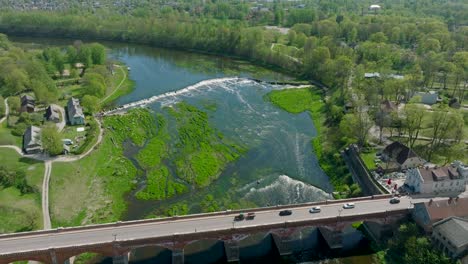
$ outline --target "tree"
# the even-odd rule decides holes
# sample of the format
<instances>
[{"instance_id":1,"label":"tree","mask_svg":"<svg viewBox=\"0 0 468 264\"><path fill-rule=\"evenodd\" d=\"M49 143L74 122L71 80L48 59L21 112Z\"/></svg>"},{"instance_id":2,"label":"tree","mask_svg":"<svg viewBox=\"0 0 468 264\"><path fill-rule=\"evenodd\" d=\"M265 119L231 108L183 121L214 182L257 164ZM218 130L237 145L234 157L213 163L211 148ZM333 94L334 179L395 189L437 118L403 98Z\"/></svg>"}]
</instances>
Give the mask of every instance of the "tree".
<instances>
[{"instance_id":1,"label":"tree","mask_svg":"<svg viewBox=\"0 0 468 264\"><path fill-rule=\"evenodd\" d=\"M92 60L93 64L99 65L103 65L104 64L106 60L106 56L105 47L102 45L98 43L94 43L90 45L91 53Z\"/></svg>"},{"instance_id":2,"label":"tree","mask_svg":"<svg viewBox=\"0 0 468 264\"><path fill-rule=\"evenodd\" d=\"M422 123L424 116L426 113L425 108L418 104L407 104L404 109L403 125L408 135L408 143L410 148L413 148L414 144L418 138L419 133L422 128Z\"/></svg>"},{"instance_id":3,"label":"tree","mask_svg":"<svg viewBox=\"0 0 468 264\"><path fill-rule=\"evenodd\" d=\"M432 157L433 153L443 146L443 144L458 143L462 133L464 124L463 119L460 113L448 108L443 107L441 108L437 108L432 114L431 127L432 125L432 137L429 145L428 154L428 160L430 161Z\"/></svg>"},{"instance_id":4,"label":"tree","mask_svg":"<svg viewBox=\"0 0 468 264\"><path fill-rule=\"evenodd\" d=\"M58 155L62 153L63 151L63 146L62 139L55 125L56 124L48 124L43 127L42 126L41 137L42 145L45 152L52 156Z\"/></svg>"},{"instance_id":5,"label":"tree","mask_svg":"<svg viewBox=\"0 0 468 264\"><path fill-rule=\"evenodd\" d=\"M95 113L99 112L99 111L101 107L99 98L96 97L91 95L86 95L82 98L81 102L86 111L92 114Z\"/></svg>"},{"instance_id":6,"label":"tree","mask_svg":"<svg viewBox=\"0 0 468 264\"><path fill-rule=\"evenodd\" d=\"M12 96L14 97L9 97L8 102L9 107L11 112L12 113L16 114L19 113L21 105L20 98L17 96Z\"/></svg>"},{"instance_id":7,"label":"tree","mask_svg":"<svg viewBox=\"0 0 468 264\"><path fill-rule=\"evenodd\" d=\"M84 85L83 86L83 93L87 95L91 95L100 98L104 96L106 92L106 84L105 80L103 76L97 73L86 73L83 78Z\"/></svg>"},{"instance_id":8,"label":"tree","mask_svg":"<svg viewBox=\"0 0 468 264\"><path fill-rule=\"evenodd\" d=\"M77 61L82 63L88 68L92 66L93 64L92 50L91 49L88 45L81 45L77 55Z\"/></svg>"},{"instance_id":9,"label":"tree","mask_svg":"<svg viewBox=\"0 0 468 264\"><path fill-rule=\"evenodd\" d=\"M340 130L346 135L350 136L358 145L360 147L364 146L367 140L369 133L369 129L372 127L373 123L367 112L363 106L357 106L355 112L351 114L346 114L343 118L340 123Z\"/></svg>"},{"instance_id":10,"label":"tree","mask_svg":"<svg viewBox=\"0 0 468 264\"><path fill-rule=\"evenodd\" d=\"M0 118L4 116L5 116L5 108L4 99L1 95L0 98Z\"/></svg>"}]
</instances>

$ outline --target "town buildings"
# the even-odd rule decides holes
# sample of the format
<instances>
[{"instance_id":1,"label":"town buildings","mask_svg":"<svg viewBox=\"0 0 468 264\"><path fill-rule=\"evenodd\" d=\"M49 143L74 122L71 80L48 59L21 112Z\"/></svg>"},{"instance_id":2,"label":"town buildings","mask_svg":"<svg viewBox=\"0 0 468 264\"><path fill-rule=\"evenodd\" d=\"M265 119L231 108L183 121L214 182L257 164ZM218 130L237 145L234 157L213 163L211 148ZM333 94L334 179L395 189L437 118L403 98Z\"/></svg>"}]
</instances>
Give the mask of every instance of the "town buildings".
<instances>
[{"instance_id":1,"label":"town buildings","mask_svg":"<svg viewBox=\"0 0 468 264\"><path fill-rule=\"evenodd\" d=\"M410 169L406 172L407 176L405 182L405 187L415 193L431 194L450 193L459 193L464 192L468 183L468 167L464 166L461 162L457 161L450 166L429 168L428 166Z\"/></svg>"},{"instance_id":2,"label":"town buildings","mask_svg":"<svg viewBox=\"0 0 468 264\"><path fill-rule=\"evenodd\" d=\"M32 97L28 95L23 95L21 98L21 106L20 111L22 112L26 112L31 113L35 111L35 99Z\"/></svg>"},{"instance_id":3,"label":"town buildings","mask_svg":"<svg viewBox=\"0 0 468 264\"><path fill-rule=\"evenodd\" d=\"M468 254L468 219L457 217L450 217L433 224L432 240L436 247L437 247L448 256L455 259L462 257Z\"/></svg>"},{"instance_id":4,"label":"town buildings","mask_svg":"<svg viewBox=\"0 0 468 264\"><path fill-rule=\"evenodd\" d=\"M387 167L396 167L401 170L401 169L405 169L412 168L423 165L426 161L418 156L415 152L399 142L394 142L385 148L382 153L382 160L387 162Z\"/></svg>"},{"instance_id":5,"label":"town buildings","mask_svg":"<svg viewBox=\"0 0 468 264\"><path fill-rule=\"evenodd\" d=\"M42 152L41 131L42 130L38 127L34 126L29 126L26 130L23 136L23 149L26 154L34 154Z\"/></svg>"},{"instance_id":6,"label":"town buildings","mask_svg":"<svg viewBox=\"0 0 468 264\"><path fill-rule=\"evenodd\" d=\"M46 120L51 122L58 123L60 122L60 111L56 105L51 104L46 110L45 117Z\"/></svg>"},{"instance_id":7,"label":"town buildings","mask_svg":"<svg viewBox=\"0 0 468 264\"><path fill-rule=\"evenodd\" d=\"M70 125L84 125L85 122L84 117L83 110L78 99L71 97L67 104L67 110L68 118Z\"/></svg>"}]
</instances>

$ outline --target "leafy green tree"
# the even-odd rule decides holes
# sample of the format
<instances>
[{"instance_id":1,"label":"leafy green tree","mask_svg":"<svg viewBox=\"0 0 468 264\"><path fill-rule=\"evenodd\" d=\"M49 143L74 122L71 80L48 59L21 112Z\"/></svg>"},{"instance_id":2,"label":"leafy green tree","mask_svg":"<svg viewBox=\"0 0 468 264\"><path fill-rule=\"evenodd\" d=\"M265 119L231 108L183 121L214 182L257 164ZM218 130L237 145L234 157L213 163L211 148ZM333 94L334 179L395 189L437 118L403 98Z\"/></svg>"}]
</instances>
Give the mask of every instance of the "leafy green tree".
<instances>
[{"instance_id":1,"label":"leafy green tree","mask_svg":"<svg viewBox=\"0 0 468 264\"><path fill-rule=\"evenodd\" d=\"M99 98L96 97L91 95L86 95L82 98L81 103L86 111L92 114L99 112L101 107Z\"/></svg>"},{"instance_id":2,"label":"leafy green tree","mask_svg":"<svg viewBox=\"0 0 468 264\"><path fill-rule=\"evenodd\" d=\"M370 41L380 43L386 43L388 40L387 36L382 32L378 32L373 34L369 37L369 39Z\"/></svg>"},{"instance_id":3,"label":"leafy green tree","mask_svg":"<svg viewBox=\"0 0 468 264\"><path fill-rule=\"evenodd\" d=\"M343 133L345 135L349 137L361 147L365 145L367 138L369 134L369 129L372 127L373 123L366 110L365 112L361 107L357 107L357 110L353 113L344 115L344 116L340 123L340 129Z\"/></svg>"},{"instance_id":4,"label":"leafy green tree","mask_svg":"<svg viewBox=\"0 0 468 264\"><path fill-rule=\"evenodd\" d=\"M16 96L9 97L8 102L8 104L10 109L10 113L16 114L20 112L21 102L20 103L20 98L17 96Z\"/></svg>"},{"instance_id":5,"label":"leafy green tree","mask_svg":"<svg viewBox=\"0 0 468 264\"><path fill-rule=\"evenodd\" d=\"M58 155L62 153L63 151L63 144L62 139L55 125L53 124L48 124L43 127L41 131L41 139L43 148L45 152L52 156Z\"/></svg>"},{"instance_id":6,"label":"leafy green tree","mask_svg":"<svg viewBox=\"0 0 468 264\"><path fill-rule=\"evenodd\" d=\"M5 106L4 99L0 94L0 118L4 116L5 116Z\"/></svg>"},{"instance_id":7,"label":"leafy green tree","mask_svg":"<svg viewBox=\"0 0 468 264\"><path fill-rule=\"evenodd\" d=\"M78 53L75 47L71 46L67 46L65 50L66 61L71 64L75 64L76 62Z\"/></svg>"},{"instance_id":8,"label":"leafy green tree","mask_svg":"<svg viewBox=\"0 0 468 264\"><path fill-rule=\"evenodd\" d=\"M77 55L77 62L83 63L87 69L93 65L93 53L91 47L88 45L81 45Z\"/></svg>"},{"instance_id":9,"label":"leafy green tree","mask_svg":"<svg viewBox=\"0 0 468 264\"><path fill-rule=\"evenodd\" d=\"M403 125L407 133L408 137L408 144L410 148L413 148L415 143L422 128L423 119L426 114L425 108L418 104L407 104L404 109L403 114L404 114L403 121Z\"/></svg>"},{"instance_id":10,"label":"leafy green tree","mask_svg":"<svg viewBox=\"0 0 468 264\"><path fill-rule=\"evenodd\" d=\"M98 43L94 43L90 45L91 53L92 60L93 64L99 65L103 65L104 64L106 60L106 56L105 47L102 45Z\"/></svg>"},{"instance_id":11,"label":"leafy green tree","mask_svg":"<svg viewBox=\"0 0 468 264\"><path fill-rule=\"evenodd\" d=\"M5 49L3 50L8 50L11 46L11 42L9 41L7 36L4 34L0 34L0 48Z\"/></svg>"},{"instance_id":12,"label":"leafy green tree","mask_svg":"<svg viewBox=\"0 0 468 264\"><path fill-rule=\"evenodd\" d=\"M83 78L83 82L84 82L83 88L84 94L89 95L91 95L100 98L104 96L106 91L106 85L105 80L103 76L97 73L86 73Z\"/></svg>"}]
</instances>

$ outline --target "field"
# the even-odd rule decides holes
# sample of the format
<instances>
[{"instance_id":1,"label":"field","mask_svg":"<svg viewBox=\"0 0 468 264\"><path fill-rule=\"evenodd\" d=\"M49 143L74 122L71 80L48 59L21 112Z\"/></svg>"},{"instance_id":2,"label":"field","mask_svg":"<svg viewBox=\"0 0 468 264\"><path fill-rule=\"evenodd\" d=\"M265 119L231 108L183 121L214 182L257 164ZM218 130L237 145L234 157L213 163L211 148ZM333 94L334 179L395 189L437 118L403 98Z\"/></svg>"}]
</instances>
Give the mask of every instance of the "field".
<instances>
[{"instance_id":1,"label":"field","mask_svg":"<svg viewBox=\"0 0 468 264\"><path fill-rule=\"evenodd\" d=\"M41 197L40 193L42 185L42 179L44 172L44 166L42 162L37 162L29 159L21 158L15 151L10 149L0 148L0 163L8 168L12 168L24 170L26 173L26 179L28 184L37 190L35 193L22 194L18 189L14 187L4 188L0 186L0 233L42 229Z\"/></svg>"},{"instance_id":2,"label":"field","mask_svg":"<svg viewBox=\"0 0 468 264\"><path fill-rule=\"evenodd\" d=\"M132 182L136 175L137 171L130 161L123 156L122 142L129 136L135 143L143 144L149 135L146 131L154 131L152 119L149 111L139 109L132 111L127 115L109 117L104 120L104 125L107 129L105 137L97 149L90 155L76 162L64 163L54 163L50 182L51 217L54 226L70 226L91 223L99 223L119 220L127 208L124 196L135 186Z\"/></svg>"}]
</instances>

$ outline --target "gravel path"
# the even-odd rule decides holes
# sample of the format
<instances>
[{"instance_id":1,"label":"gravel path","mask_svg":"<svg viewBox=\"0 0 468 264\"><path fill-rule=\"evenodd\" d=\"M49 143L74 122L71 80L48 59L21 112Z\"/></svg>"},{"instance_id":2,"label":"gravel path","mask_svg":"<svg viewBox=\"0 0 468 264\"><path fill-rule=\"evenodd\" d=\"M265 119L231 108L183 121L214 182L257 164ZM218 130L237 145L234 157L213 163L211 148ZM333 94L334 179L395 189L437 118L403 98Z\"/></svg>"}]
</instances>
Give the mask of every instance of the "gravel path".
<instances>
[{"instance_id":1,"label":"gravel path","mask_svg":"<svg viewBox=\"0 0 468 264\"><path fill-rule=\"evenodd\" d=\"M9 114L9 112L8 101L7 103L8 99L7 97L4 101L5 107L5 115L4 117L0 119L0 124L4 121L5 121Z\"/></svg>"}]
</instances>

